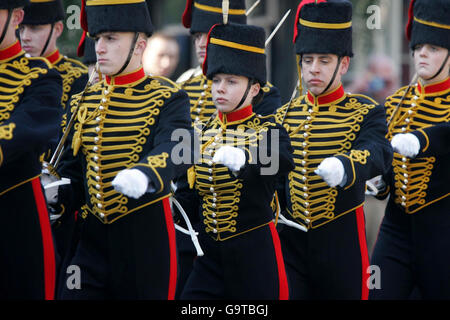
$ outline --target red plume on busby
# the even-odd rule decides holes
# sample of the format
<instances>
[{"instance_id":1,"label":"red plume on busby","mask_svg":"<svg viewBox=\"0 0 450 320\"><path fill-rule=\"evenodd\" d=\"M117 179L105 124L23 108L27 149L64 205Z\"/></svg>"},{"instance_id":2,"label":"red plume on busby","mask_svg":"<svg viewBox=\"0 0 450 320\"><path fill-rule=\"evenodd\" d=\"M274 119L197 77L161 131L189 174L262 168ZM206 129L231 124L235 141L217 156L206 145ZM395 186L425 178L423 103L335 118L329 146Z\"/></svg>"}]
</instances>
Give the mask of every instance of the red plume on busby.
<instances>
[{"instance_id":1,"label":"red plume on busby","mask_svg":"<svg viewBox=\"0 0 450 320\"><path fill-rule=\"evenodd\" d=\"M410 38L411 40L411 36L413 17L413 9L415 0L411 0L408 11L408 21L406 27L406 36L409 42Z\"/></svg>"},{"instance_id":2,"label":"red plume on busby","mask_svg":"<svg viewBox=\"0 0 450 320\"><path fill-rule=\"evenodd\" d=\"M86 7L85 0L82 0L81 6L80 17L80 24L82 29L86 32L87 32L88 28L87 18L86 11Z\"/></svg>"},{"instance_id":3,"label":"red plume on busby","mask_svg":"<svg viewBox=\"0 0 450 320\"><path fill-rule=\"evenodd\" d=\"M327 1L325 0L302 0L297 9L296 17L294 26L293 41L295 44L298 33L297 23L299 20L300 16L300 12L302 8L305 4L316 2L316 3L325 2Z\"/></svg>"},{"instance_id":4,"label":"red plume on busby","mask_svg":"<svg viewBox=\"0 0 450 320\"><path fill-rule=\"evenodd\" d=\"M185 28L189 28L191 27L192 17L192 9L193 1L195 0L187 0L185 9L182 16L182 23Z\"/></svg>"},{"instance_id":5,"label":"red plume on busby","mask_svg":"<svg viewBox=\"0 0 450 320\"><path fill-rule=\"evenodd\" d=\"M88 31L87 20L85 4L85 0L82 0L81 2L80 21L80 25L83 31L79 44L77 48L77 56L80 57L84 56L85 45L85 41L87 36L87 29Z\"/></svg>"}]
</instances>

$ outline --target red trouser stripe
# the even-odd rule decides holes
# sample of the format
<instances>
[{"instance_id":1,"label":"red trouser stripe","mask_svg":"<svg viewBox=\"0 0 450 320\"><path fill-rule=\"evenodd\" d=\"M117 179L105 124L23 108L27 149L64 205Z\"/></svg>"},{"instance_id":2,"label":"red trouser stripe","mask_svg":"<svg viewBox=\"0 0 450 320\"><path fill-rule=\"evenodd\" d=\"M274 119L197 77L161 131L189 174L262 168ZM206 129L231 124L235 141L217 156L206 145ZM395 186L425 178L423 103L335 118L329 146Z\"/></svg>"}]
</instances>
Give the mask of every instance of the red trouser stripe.
<instances>
[{"instance_id":1,"label":"red trouser stripe","mask_svg":"<svg viewBox=\"0 0 450 320\"><path fill-rule=\"evenodd\" d=\"M362 277L362 289L361 300L368 300L369 290L367 282L369 276L368 271L369 265L369 261L367 245L366 236L365 224L365 220L363 206L356 209L356 214L358 234L361 255Z\"/></svg>"},{"instance_id":2,"label":"red trouser stripe","mask_svg":"<svg viewBox=\"0 0 450 320\"><path fill-rule=\"evenodd\" d=\"M272 236L276 257L278 271L279 285L279 300L288 300L289 296L287 277L285 269L284 261L281 248L280 240L275 226L273 222L270 222L269 225Z\"/></svg>"},{"instance_id":3,"label":"red trouser stripe","mask_svg":"<svg viewBox=\"0 0 450 320\"><path fill-rule=\"evenodd\" d=\"M177 273L177 264L176 249L175 230L169 199L170 198L165 198L161 201L163 201L163 205L165 214L166 225L169 239L170 261L169 285L168 294L168 300L174 300L175 296L176 289Z\"/></svg>"},{"instance_id":4,"label":"red trouser stripe","mask_svg":"<svg viewBox=\"0 0 450 320\"><path fill-rule=\"evenodd\" d=\"M37 208L41 232L42 236L43 248L44 275L45 295L45 300L54 300L55 282L55 274L56 270L55 261L55 255L52 235L50 225L49 216L46 203L39 178L36 178L31 181Z\"/></svg>"}]
</instances>

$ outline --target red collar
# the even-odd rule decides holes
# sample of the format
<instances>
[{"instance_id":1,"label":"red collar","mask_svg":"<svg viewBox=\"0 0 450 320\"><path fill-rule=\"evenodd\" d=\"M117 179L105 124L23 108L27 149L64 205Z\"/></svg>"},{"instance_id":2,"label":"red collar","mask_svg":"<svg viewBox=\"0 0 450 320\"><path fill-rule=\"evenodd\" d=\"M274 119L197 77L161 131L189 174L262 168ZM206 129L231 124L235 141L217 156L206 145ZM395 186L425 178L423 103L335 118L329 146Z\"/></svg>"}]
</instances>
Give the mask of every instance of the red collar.
<instances>
[{"instance_id":1,"label":"red collar","mask_svg":"<svg viewBox=\"0 0 450 320\"><path fill-rule=\"evenodd\" d=\"M341 98L345 95L345 92L342 83L338 88L330 93L328 93L323 95L315 96L309 91L307 93L307 99L310 103L319 105L323 105L330 104L335 101Z\"/></svg>"},{"instance_id":2,"label":"red collar","mask_svg":"<svg viewBox=\"0 0 450 320\"><path fill-rule=\"evenodd\" d=\"M450 77L448 77L448 78L440 82L432 84L426 85L423 88L422 86L420 82L419 80L417 84L417 89L420 95L421 94L432 94L444 91L449 89L450 87Z\"/></svg>"},{"instance_id":3,"label":"red collar","mask_svg":"<svg viewBox=\"0 0 450 320\"><path fill-rule=\"evenodd\" d=\"M248 106L241 109L224 114L223 113L219 111L218 114L219 118L223 123L224 121L224 117L227 123L241 120L247 118L253 114L253 112L252 105L248 105Z\"/></svg>"},{"instance_id":4,"label":"red collar","mask_svg":"<svg viewBox=\"0 0 450 320\"><path fill-rule=\"evenodd\" d=\"M45 58L53 65L57 62L60 57L60 53L58 49L55 50L55 51L48 56L46 57Z\"/></svg>"},{"instance_id":5,"label":"red collar","mask_svg":"<svg viewBox=\"0 0 450 320\"><path fill-rule=\"evenodd\" d=\"M142 67L141 68L133 72L112 77L108 76L105 77L106 79L107 84L120 85L124 85L132 83L137 81L141 79L146 76L144 71Z\"/></svg>"},{"instance_id":6,"label":"red collar","mask_svg":"<svg viewBox=\"0 0 450 320\"><path fill-rule=\"evenodd\" d=\"M17 39L16 42L14 44L7 48L6 49L0 50L0 61L6 60L11 58L17 55L22 52L22 49L19 41Z\"/></svg>"}]
</instances>

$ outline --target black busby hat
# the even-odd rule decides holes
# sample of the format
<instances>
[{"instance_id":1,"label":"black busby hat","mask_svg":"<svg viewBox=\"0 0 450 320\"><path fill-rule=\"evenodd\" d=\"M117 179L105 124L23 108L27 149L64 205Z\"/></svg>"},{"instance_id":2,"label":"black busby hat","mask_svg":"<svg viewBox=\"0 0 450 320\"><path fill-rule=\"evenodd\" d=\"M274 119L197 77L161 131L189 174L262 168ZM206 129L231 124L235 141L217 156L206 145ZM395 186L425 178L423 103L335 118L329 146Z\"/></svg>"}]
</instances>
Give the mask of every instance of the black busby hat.
<instances>
[{"instance_id":1,"label":"black busby hat","mask_svg":"<svg viewBox=\"0 0 450 320\"><path fill-rule=\"evenodd\" d=\"M407 38L410 42L410 48L412 49L419 44L430 44L449 49L450 50L450 0L413 0L410 2L408 23L406 29L406 34Z\"/></svg>"},{"instance_id":2,"label":"black busby hat","mask_svg":"<svg viewBox=\"0 0 450 320\"><path fill-rule=\"evenodd\" d=\"M186 7L182 17L182 22L185 27L190 29L190 33L193 34L199 32L208 33L212 26L223 22L222 9L222 0L187 0ZM229 21L234 23L245 24L247 23L246 14L245 0L229 0Z\"/></svg>"},{"instance_id":3,"label":"black busby hat","mask_svg":"<svg viewBox=\"0 0 450 320\"><path fill-rule=\"evenodd\" d=\"M244 76L256 80L263 86L266 82L266 66L265 43L265 32L263 28L255 26L231 23L227 24L219 24L214 26L210 31L208 35L206 56L203 65L203 74L210 79L217 73L231 74Z\"/></svg>"},{"instance_id":4,"label":"black busby hat","mask_svg":"<svg viewBox=\"0 0 450 320\"><path fill-rule=\"evenodd\" d=\"M29 4L29 0L0 0L0 9L12 9L16 8L23 7Z\"/></svg>"},{"instance_id":5,"label":"black busby hat","mask_svg":"<svg viewBox=\"0 0 450 320\"><path fill-rule=\"evenodd\" d=\"M84 30L88 32L90 36L94 36L99 33L111 31L112 32L140 32L144 33L148 36L152 36L153 28L148 7L145 0L83 0L81 16L81 25Z\"/></svg>"},{"instance_id":6,"label":"black busby hat","mask_svg":"<svg viewBox=\"0 0 450 320\"><path fill-rule=\"evenodd\" d=\"M21 24L32 25L50 24L62 20L65 18L65 13L63 5L61 0L30 0L30 4L24 7L24 18Z\"/></svg>"},{"instance_id":7,"label":"black busby hat","mask_svg":"<svg viewBox=\"0 0 450 320\"><path fill-rule=\"evenodd\" d=\"M352 4L347 0L303 0L298 6L294 31L294 39L295 49L297 54L312 53L318 53L335 54L339 56L353 56L352 43Z\"/></svg>"}]
</instances>

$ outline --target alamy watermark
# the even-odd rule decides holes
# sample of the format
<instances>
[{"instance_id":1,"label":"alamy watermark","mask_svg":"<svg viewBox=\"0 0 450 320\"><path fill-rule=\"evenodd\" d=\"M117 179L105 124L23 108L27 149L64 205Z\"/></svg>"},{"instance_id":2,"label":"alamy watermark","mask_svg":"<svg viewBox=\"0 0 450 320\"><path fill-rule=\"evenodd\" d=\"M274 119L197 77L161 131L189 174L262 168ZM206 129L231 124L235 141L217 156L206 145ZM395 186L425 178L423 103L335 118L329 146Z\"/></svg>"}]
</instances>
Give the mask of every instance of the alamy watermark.
<instances>
[{"instance_id":1,"label":"alamy watermark","mask_svg":"<svg viewBox=\"0 0 450 320\"><path fill-rule=\"evenodd\" d=\"M66 270L66 273L68 276L66 280L66 287L70 290L76 289L80 290L81 288L81 270L79 266L77 265L69 265Z\"/></svg>"},{"instance_id":2,"label":"alamy watermark","mask_svg":"<svg viewBox=\"0 0 450 320\"><path fill-rule=\"evenodd\" d=\"M246 164L259 164L261 175L274 175L278 173L280 166L280 153L287 152L287 150L280 150L280 133L278 129L274 129L266 131L257 132L253 129L249 129L245 131L235 131L231 130L225 131L223 135L215 136L199 136L186 129L177 129L172 132L171 141L178 142L172 150L171 156L171 160L175 165L184 164L197 164L203 161L207 162L212 161L212 153L216 151L223 146L228 146L243 150L246 157ZM201 150L206 143L209 147ZM203 146L201 145L200 141L204 141Z\"/></svg>"},{"instance_id":3,"label":"alamy watermark","mask_svg":"<svg viewBox=\"0 0 450 320\"><path fill-rule=\"evenodd\" d=\"M366 281L367 288L370 290L377 289L381 289L381 270L379 266L377 265L371 265L367 268L366 272L369 276Z\"/></svg>"}]
</instances>

